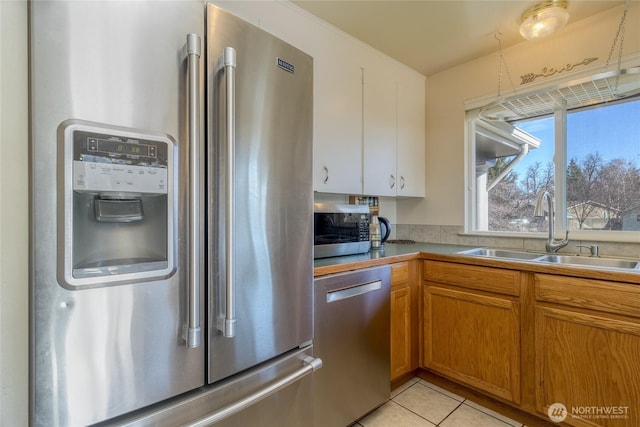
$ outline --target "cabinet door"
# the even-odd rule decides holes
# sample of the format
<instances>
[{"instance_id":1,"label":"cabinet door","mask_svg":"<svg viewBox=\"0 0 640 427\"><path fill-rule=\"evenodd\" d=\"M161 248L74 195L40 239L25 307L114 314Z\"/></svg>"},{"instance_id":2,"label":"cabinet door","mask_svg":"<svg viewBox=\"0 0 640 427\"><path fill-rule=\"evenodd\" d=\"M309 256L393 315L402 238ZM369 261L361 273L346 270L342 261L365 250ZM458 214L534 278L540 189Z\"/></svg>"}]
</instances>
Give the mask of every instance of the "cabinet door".
<instances>
[{"instance_id":1,"label":"cabinet door","mask_svg":"<svg viewBox=\"0 0 640 427\"><path fill-rule=\"evenodd\" d=\"M519 303L509 299L450 289L428 284L424 289L424 362L426 367L451 378L499 397L516 403L520 403L520 307Z\"/></svg>"},{"instance_id":2,"label":"cabinet door","mask_svg":"<svg viewBox=\"0 0 640 427\"><path fill-rule=\"evenodd\" d=\"M397 196L425 197L425 191L425 83L422 76L413 78L404 78L398 82L397 93L397 115L398 119L397 136Z\"/></svg>"},{"instance_id":3,"label":"cabinet door","mask_svg":"<svg viewBox=\"0 0 640 427\"><path fill-rule=\"evenodd\" d=\"M575 426L621 426L630 427L640 425L640 322L615 319L603 314L590 314L562 309L538 306L536 310L535 341L536 360L535 371L537 388L536 393L537 409L546 416L551 405L560 403L565 406L569 413L564 423Z\"/></svg>"},{"instance_id":4,"label":"cabinet door","mask_svg":"<svg viewBox=\"0 0 640 427\"><path fill-rule=\"evenodd\" d=\"M410 289L407 285L406 287L394 290L391 293L391 380L395 379L411 371L411 306Z\"/></svg>"},{"instance_id":5,"label":"cabinet door","mask_svg":"<svg viewBox=\"0 0 640 427\"><path fill-rule=\"evenodd\" d=\"M314 191L331 193L362 194L362 69L339 50L335 52L321 51L314 58Z\"/></svg>"},{"instance_id":6,"label":"cabinet door","mask_svg":"<svg viewBox=\"0 0 640 427\"><path fill-rule=\"evenodd\" d=\"M364 174L364 194L383 196L396 196L397 181L396 170L396 86L395 75L390 71L386 72L384 66L366 68L364 72L364 96L363 100L364 122L364 148L363 152Z\"/></svg>"}]
</instances>

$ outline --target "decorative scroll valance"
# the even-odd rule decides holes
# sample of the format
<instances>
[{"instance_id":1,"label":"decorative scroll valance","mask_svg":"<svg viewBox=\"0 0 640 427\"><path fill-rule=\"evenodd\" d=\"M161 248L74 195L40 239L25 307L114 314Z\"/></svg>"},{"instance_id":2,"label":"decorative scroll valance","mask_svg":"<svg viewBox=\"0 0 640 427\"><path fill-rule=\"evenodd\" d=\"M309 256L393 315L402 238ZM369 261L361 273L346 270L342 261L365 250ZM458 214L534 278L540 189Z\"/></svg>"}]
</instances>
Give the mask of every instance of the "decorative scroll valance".
<instances>
[{"instance_id":1,"label":"decorative scroll valance","mask_svg":"<svg viewBox=\"0 0 640 427\"><path fill-rule=\"evenodd\" d=\"M560 86L546 88L523 94L516 95L498 100L480 109L480 117L486 120L510 121L540 116L552 113L559 108L573 109L626 98L640 94L640 66L626 69L606 72L568 82Z\"/></svg>"}]
</instances>

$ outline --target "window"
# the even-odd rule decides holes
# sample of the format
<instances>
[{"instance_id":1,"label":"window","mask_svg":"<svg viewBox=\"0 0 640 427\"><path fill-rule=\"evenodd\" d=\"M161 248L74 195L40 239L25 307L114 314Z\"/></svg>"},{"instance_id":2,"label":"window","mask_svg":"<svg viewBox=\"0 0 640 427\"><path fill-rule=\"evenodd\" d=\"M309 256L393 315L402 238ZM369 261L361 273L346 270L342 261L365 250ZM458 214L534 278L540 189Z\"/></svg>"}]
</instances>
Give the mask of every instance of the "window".
<instances>
[{"instance_id":1,"label":"window","mask_svg":"<svg viewBox=\"0 0 640 427\"><path fill-rule=\"evenodd\" d=\"M554 195L556 216L555 221L557 233L561 234L567 229L581 238L600 238L611 231L618 237L640 231L640 119L640 97L628 99L569 110L558 110L551 114L524 120L510 120L508 124L514 128L507 141L488 137L483 128L499 123L504 129L505 123L488 121L477 117L468 120L473 138L471 151L474 161L474 181L469 185L472 189L469 228L473 231L506 232L514 233L547 231L549 219L533 216L538 191L545 190ZM516 132L526 137L513 138Z\"/></svg>"}]
</instances>

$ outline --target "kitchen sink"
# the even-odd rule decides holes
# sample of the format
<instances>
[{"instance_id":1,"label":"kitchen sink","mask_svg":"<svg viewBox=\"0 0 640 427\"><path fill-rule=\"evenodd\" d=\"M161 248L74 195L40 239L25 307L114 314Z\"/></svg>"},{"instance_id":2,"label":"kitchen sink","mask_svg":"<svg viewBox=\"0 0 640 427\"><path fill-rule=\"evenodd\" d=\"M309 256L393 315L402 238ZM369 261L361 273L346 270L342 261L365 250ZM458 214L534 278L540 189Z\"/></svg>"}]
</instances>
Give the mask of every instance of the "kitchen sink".
<instances>
[{"instance_id":1,"label":"kitchen sink","mask_svg":"<svg viewBox=\"0 0 640 427\"><path fill-rule=\"evenodd\" d=\"M536 261L558 264L563 264L585 266L608 268L625 269L633 269L640 270L640 262L631 260L627 260L595 257L576 256L566 255L551 254L537 258Z\"/></svg>"},{"instance_id":2,"label":"kitchen sink","mask_svg":"<svg viewBox=\"0 0 640 427\"><path fill-rule=\"evenodd\" d=\"M525 252L485 248L475 248L458 252L458 254L464 255L479 256L501 259L505 259L555 264L560 265L576 266L600 268L630 270L636 270L640 271L640 261L620 259L570 255L552 254L544 254L529 252Z\"/></svg>"},{"instance_id":3,"label":"kitchen sink","mask_svg":"<svg viewBox=\"0 0 640 427\"><path fill-rule=\"evenodd\" d=\"M495 249L483 248L477 248L458 252L459 254L479 256L483 256L497 258L501 258L521 260L532 260L541 256L539 253L535 253L514 251Z\"/></svg>"}]
</instances>

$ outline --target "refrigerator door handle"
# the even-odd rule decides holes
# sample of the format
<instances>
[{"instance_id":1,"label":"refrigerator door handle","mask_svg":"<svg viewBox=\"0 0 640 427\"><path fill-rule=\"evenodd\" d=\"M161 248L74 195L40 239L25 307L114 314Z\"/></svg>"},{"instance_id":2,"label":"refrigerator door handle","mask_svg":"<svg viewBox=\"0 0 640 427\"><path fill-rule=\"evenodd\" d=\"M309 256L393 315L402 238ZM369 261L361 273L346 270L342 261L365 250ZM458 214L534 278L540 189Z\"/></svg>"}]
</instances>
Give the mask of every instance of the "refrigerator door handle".
<instances>
[{"instance_id":1,"label":"refrigerator door handle","mask_svg":"<svg viewBox=\"0 0 640 427\"><path fill-rule=\"evenodd\" d=\"M227 153L226 166L226 183L225 196L226 208L225 253L226 276L225 285L225 308L224 317L219 328L223 336L229 338L234 338L236 333L234 261L235 209L234 169L235 161L235 86L236 52L233 47L225 47L223 56L226 90L226 149Z\"/></svg>"},{"instance_id":2,"label":"refrigerator door handle","mask_svg":"<svg viewBox=\"0 0 640 427\"><path fill-rule=\"evenodd\" d=\"M322 367L322 359L308 356L302 359L303 365L301 368L255 392L212 413L192 422L183 425L183 427L205 427L220 421L233 415L257 403L267 397L279 391L300 380L306 376Z\"/></svg>"},{"instance_id":3,"label":"refrigerator door handle","mask_svg":"<svg viewBox=\"0 0 640 427\"><path fill-rule=\"evenodd\" d=\"M200 223L200 137L199 133L200 127L200 78L199 73L201 49L201 38L196 34L187 34L188 85L189 171L190 182L189 187L189 274L188 289L188 322L185 340L188 347L195 348L201 346L200 305Z\"/></svg>"}]
</instances>

